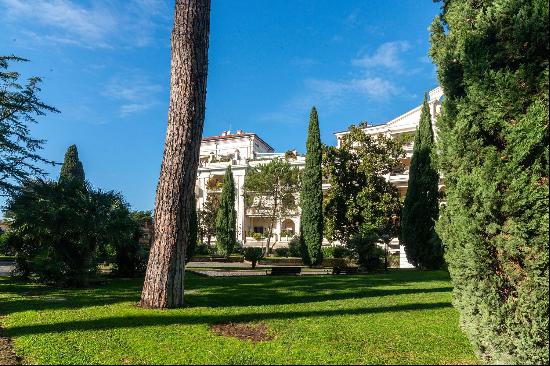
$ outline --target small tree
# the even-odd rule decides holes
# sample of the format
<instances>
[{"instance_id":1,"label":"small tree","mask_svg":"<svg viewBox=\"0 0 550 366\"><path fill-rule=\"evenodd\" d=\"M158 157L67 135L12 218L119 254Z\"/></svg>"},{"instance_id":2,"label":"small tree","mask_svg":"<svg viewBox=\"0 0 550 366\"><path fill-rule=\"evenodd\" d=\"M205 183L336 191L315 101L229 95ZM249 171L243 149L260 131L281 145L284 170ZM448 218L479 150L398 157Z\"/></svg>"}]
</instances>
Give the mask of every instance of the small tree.
<instances>
[{"instance_id":1,"label":"small tree","mask_svg":"<svg viewBox=\"0 0 550 366\"><path fill-rule=\"evenodd\" d=\"M255 268L258 261L261 260L264 256L264 252L262 248L254 247L247 247L245 248L244 249L244 259L251 262L252 267L253 269Z\"/></svg>"},{"instance_id":2,"label":"small tree","mask_svg":"<svg viewBox=\"0 0 550 366\"><path fill-rule=\"evenodd\" d=\"M235 199L235 186L231 169L231 165L228 165L225 174L220 203L220 207L217 213L216 222L216 240L218 248L227 258L231 254L236 243L236 222Z\"/></svg>"},{"instance_id":3,"label":"small tree","mask_svg":"<svg viewBox=\"0 0 550 366\"><path fill-rule=\"evenodd\" d=\"M425 95L419 124L415 137L413 154L410 167L408 188L404 203L401 222L401 233L400 238L404 245L408 260L417 267L432 269L440 268L444 264L442 243L437 238L434 227L439 214L438 189L439 175L435 167L433 156L434 138L429 107L427 100L427 95Z\"/></svg>"},{"instance_id":4,"label":"small tree","mask_svg":"<svg viewBox=\"0 0 550 366\"><path fill-rule=\"evenodd\" d=\"M323 257L321 249L323 237L323 218L322 205L323 201L322 182L322 149L317 111L314 106L311 110L306 148L307 149L305 167L303 172L300 201L301 211L301 237L308 251L308 256L312 265L318 265L322 263Z\"/></svg>"},{"instance_id":5,"label":"small tree","mask_svg":"<svg viewBox=\"0 0 550 366\"><path fill-rule=\"evenodd\" d=\"M202 209L198 210L198 214L199 232L198 237L202 240L206 239L206 243L209 249L210 248L211 242L212 237L216 235L216 221L217 213L220 207L220 195L213 192L209 192L207 196L204 204Z\"/></svg>"},{"instance_id":6,"label":"small tree","mask_svg":"<svg viewBox=\"0 0 550 366\"><path fill-rule=\"evenodd\" d=\"M41 101L38 96L40 89L41 78L37 77L30 78L26 85L20 85L19 80L20 76L19 72L8 71L9 62L25 62L29 60L14 56L0 56L0 195L7 195L13 193L20 184L35 176L43 176L45 172L34 164L41 163L53 164L54 163L39 156L36 151L41 150L45 140L31 138L28 124L37 123L35 116L44 116L47 112L58 113L59 111Z\"/></svg>"},{"instance_id":7,"label":"small tree","mask_svg":"<svg viewBox=\"0 0 550 366\"><path fill-rule=\"evenodd\" d=\"M266 247L267 253L271 252L270 243L275 223L287 217L289 213L297 208L296 200L296 196L299 191L300 173L298 169L286 161L279 159L273 159L269 163L251 168L247 171L243 188L246 206L254 210L259 214L269 219L269 224Z\"/></svg>"},{"instance_id":8,"label":"small tree","mask_svg":"<svg viewBox=\"0 0 550 366\"><path fill-rule=\"evenodd\" d=\"M85 175L83 166L80 160L78 155L78 151L76 145L71 145L67 150L65 155L64 160L60 173L59 182L63 184L74 184L83 186L85 182Z\"/></svg>"}]
</instances>

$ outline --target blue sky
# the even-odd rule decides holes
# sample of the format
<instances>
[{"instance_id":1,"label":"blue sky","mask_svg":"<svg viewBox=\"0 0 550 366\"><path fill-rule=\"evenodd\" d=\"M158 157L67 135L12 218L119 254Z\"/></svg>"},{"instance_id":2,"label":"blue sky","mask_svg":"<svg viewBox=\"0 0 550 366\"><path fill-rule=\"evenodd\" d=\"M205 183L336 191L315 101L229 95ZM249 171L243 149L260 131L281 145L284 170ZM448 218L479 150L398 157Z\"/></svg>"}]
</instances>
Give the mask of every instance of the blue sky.
<instances>
[{"instance_id":1,"label":"blue sky","mask_svg":"<svg viewBox=\"0 0 550 366\"><path fill-rule=\"evenodd\" d=\"M295 148L304 151L309 111L314 104L318 109L323 143L335 144L334 132L345 129L350 124L366 120L373 124L382 123L420 104L424 92L437 86L435 68L428 57L429 37L428 28L440 5L431 1L287 0L212 0L208 87L204 136L216 135L227 129L255 132L280 152ZM0 0L0 52L28 58L32 62L11 66L26 76L43 76L42 99L62 112L40 118L40 123L32 129L34 137L47 139L43 156L61 162L69 144L76 144L88 178L96 188L120 190L134 209L152 209L162 155L167 118L170 64L170 35L174 0ZM59 167L48 168L51 178L57 179Z\"/></svg>"}]
</instances>

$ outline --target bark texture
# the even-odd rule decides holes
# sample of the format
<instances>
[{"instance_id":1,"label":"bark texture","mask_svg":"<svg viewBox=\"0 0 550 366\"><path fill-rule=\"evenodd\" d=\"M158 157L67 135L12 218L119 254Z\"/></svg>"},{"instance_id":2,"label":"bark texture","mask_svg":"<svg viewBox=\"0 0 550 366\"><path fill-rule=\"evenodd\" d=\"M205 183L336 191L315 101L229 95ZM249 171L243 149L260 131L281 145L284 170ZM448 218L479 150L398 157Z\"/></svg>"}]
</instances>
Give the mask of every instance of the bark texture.
<instances>
[{"instance_id":1,"label":"bark texture","mask_svg":"<svg viewBox=\"0 0 550 366\"><path fill-rule=\"evenodd\" d=\"M154 230L155 236L152 244L140 305L147 308L170 308L183 306L185 249L189 240L189 221L197 171L200 145L203 128L205 111L210 20L210 0L176 0L172 36L170 103L163 161L156 196L154 220Z\"/></svg>"}]
</instances>

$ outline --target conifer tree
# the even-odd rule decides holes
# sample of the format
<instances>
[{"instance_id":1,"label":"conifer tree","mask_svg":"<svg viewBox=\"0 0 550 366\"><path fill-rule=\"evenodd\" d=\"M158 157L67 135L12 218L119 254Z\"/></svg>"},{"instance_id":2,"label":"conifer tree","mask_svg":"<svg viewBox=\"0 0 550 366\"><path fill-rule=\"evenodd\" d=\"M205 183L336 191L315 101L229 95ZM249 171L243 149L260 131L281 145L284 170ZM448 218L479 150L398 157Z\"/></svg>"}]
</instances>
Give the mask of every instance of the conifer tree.
<instances>
[{"instance_id":1,"label":"conifer tree","mask_svg":"<svg viewBox=\"0 0 550 366\"><path fill-rule=\"evenodd\" d=\"M441 114L438 120L438 161L446 186L446 206L442 207L436 229L445 244L445 257L454 286L454 303L460 313L461 324L483 362L491 363L548 364L549 360L549 231L548 181L549 163L549 62L549 5L547 0L501 0L495 1L445 0L441 15L435 19L431 29L431 55L438 68L438 77L445 94Z\"/></svg>"},{"instance_id":2,"label":"conifer tree","mask_svg":"<svg viewBox=\"0 0 550 366\"><path fill-rule=\"evenodd\" d=\"M235 199L235 187L231 167L229 164L225 173L221 196L220 207L217 214L216 221L216 240L218 248L228 257L231 254L236 243L236 222Z\"/></svg>"},{"instance_id":3,"label":"conifer tree","mask_svg":"<svg viewBox=\"0 0 550 366\"><path fill-rule=\"evenodd\" d=\"M321 264L323 258L321 249L323 236L323 217L322 204L323 200L322 185L322 150L317 110L314 106L311 110L306 147L306 160L302 178L302 182L300 202L301 208L301 239L307 248L308 258L303 259L315 266Z\"/></svg>"},{"instance_id":4,"label":"conifer tree","mask_svg":"<svg viewBox=\"0 0 550 366\"><path fill-rule=\"evenodd\" d=\"M194 195L192 198L192 205L190 214L189 219L189 240L187 244L186 253L186 263L188 263L193 257L195 253L198 242L198 234L199 228L198 215L196 207L196 198Z\"/></svg>"},{"instance_id":5,"label":"conifer tree","mask_svg":"<svg viewBox=\"0 0 550 366\"><path fill-rule=\"evenodd\" d=\"M431 116L427 99L427 95L425 95L419 124L415 136L413 152L409 173L409 181L402 214L400 239L404 244L408 260L416 267L432 269L440 268L443 264L443 252L440 241L433 229L439 213L438 200L438 187L439 177L433 159L434 135L431 120Z\"/></svg>"},{"instance_id":6,"label":"conifer tree","mask_svg":"<svg viewBox=\"0 0 550 366\"><path fill-rule=\"evenodd\" d=\"M77 147L73 143L67 150L65 155L63 164L61 168L59 180L60 183L72 183L82 185L85 181L85 175L82 163L79 159Z\"/></svg>"}]
</instances>

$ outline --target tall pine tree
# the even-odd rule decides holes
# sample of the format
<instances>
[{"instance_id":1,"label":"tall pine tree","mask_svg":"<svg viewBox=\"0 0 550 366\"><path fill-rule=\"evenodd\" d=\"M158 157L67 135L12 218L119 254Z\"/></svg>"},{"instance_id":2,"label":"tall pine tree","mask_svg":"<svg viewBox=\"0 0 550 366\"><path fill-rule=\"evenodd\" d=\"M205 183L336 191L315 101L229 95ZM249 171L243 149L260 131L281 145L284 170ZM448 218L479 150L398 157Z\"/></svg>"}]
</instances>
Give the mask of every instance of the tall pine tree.
<instances>
[{"instance_id":1,"label":"tall pine tree","mask_svg":"<svg viewBox=\"0 0 550 366\"><path fill-rule=\"evenodd\" d=\"M301 236L302 245L306 245L309 258L303 258L313 265L320 265L323 259L321 248L323 236L323 217L322 204L323 200L322 185L322 150L317 110L314 106L311 110L306 147L306 156L305 167L303 171L300 202L301 208Z\"/></svg>"},{"instance_id":2,"label":"tall pine tree","mask_svg":"<svg viewBox=\"0 0 550 366\"><path fill-rule=\"evenodd\" d=\"M445 245L445 256L454 286L454 303L460 313L462 326L482 361L492 363L547 364L549 360L549 205L549 134L549 62L549 5L547 0L445 0L442 7L442 14L436 18L431 28L431 55L438 68L438 76L445 95L438 123L438 158L446 185L447 201L436 227Z\"/></svg>"},{"instance_id":3,"label":"tall pine tree","mask_svg":"<svg viewBox=\"0 0 550 366\"><path fill-rule=\"evenodd\" d=\"M82 163L79 159L77 147L73 143L67 150L65 155L63 164L61 168L59 180L60 183L69 183L74 184L83 185L85 181L85 175Z\"/></svg>"},{"instance_id":4,"label":"tall pine tree","mask_svg":"<svg viewBox=\"0 0 550 366\"><path fill-rule=\"evenodd\" d=\"M224 177L220 206L216 219L216 240L219 250L223 252L227 258L231 254L236 243L236 222L235 199L235 188L231 166L232 165L228 165Z\"/></svg>"},{"instance_id":5,"label":"tall pine tree","mask_svg":"<svg viewBox=\"0 0 550 366\"><path fill-rule=\"evenodd\" d=\"M415 136L413 153L409 173L409 182L401 219L401 240L404 244L408 260L416 267L432 269L440 268L444 263L441 242L433 229L439 213L438 200L438 188L439 176L433 160L434 136L427 96L425 95L419 124Z\"/></svg>"}]
</instances>

